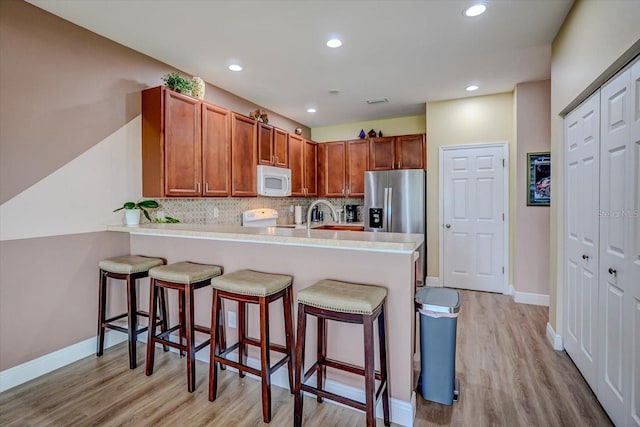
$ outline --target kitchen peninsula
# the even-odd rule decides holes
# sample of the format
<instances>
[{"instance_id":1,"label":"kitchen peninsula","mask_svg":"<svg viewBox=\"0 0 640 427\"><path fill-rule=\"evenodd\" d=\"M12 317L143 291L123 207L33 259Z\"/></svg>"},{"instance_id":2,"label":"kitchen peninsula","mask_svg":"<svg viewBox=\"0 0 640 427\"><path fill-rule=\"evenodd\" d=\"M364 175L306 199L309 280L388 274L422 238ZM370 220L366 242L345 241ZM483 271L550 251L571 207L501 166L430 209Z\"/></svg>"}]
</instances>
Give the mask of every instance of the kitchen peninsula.
<instances>
[{"instance_id":1,"label":"kitchen peninsula","mask_svg":"<svg viewBox=\"0 0 640 427\"><path fill-rule=\"evenodd\" d=\"M415 408L413 385L413 361L415 264L420 246L424 244L424 236L420 234L382 233L265 227L250 228L233 225L171 224L148 224L131 227L123 226L108 226L109 231L130 233L131 253L163 257L169 262L189 261L222 265L225 272L246 269L292 275L294 294L321 279L331 279L383 286L388 289L387 304L388 352L390 371L391 416L393 422L403 425L411 425ZM328 355L355 364L363 365L363 335L361 326L330 322ZM196 323L208 325L211 309L211 290L201 290L196 301ZM345 385L362 389L361 380L348 375L329 371L329 380L336 381L336 386ZM274 321L271 325L270 334L274 342L284 342L284 326ZM257 337L257 310L249 310L249 334ZM312 323L308 330L308 351L313 354L315 346L315 329ZM273 304L271 319L281 319L281 305ZM235 342L236 331L227 325L227 341ZM170 319L176 319L176 302L170 300ZM225 311L235 311L235 305L226 304ZM274 378L274 384L280 383Z\"/></svg>"}]
</instances>

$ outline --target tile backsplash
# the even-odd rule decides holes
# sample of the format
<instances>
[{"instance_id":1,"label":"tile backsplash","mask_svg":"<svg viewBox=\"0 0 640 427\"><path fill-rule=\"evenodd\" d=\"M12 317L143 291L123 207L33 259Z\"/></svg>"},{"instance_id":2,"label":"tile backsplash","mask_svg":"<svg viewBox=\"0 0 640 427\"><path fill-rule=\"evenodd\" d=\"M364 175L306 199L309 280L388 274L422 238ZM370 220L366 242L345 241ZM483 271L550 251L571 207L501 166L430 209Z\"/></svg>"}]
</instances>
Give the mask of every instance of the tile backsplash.
<instances>
[{"instance_id":1,"label":"tile backsplash","mask_svg":"<svg viewBox=\"0 0 640 427\"><path fill-rule=\"evenodd\" d=\"M234 197L228 198L156 199L161 207L154 211L152 217L155 216L155 211L163 211L165 215L179 219L183 223L212 224L231 224L240 225L243 211L258 208L269 208L276 209L279 215L278 222L284 224L294 222L292 206L301 205L304 216L311 203L318 199L288 197L278 198L261 196L246 198ZM364 198L327 198L337 209L342 208L347 204L364 205ZM330 218L328 210L325 206L319 205L320 209L324 212L325 218Z\"/></svg>"}]
</instances>

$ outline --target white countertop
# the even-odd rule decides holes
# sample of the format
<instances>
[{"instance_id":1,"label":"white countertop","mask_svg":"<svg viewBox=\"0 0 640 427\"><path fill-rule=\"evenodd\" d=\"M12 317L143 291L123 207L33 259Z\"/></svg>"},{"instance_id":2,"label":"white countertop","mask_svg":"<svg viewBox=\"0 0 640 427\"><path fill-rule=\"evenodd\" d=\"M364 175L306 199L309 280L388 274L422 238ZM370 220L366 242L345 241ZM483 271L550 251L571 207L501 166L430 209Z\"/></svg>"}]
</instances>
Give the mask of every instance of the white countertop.
<instances>
[{"instance_id":1,"label":"white countertop","mask_svg":"<svg viewBox=\"0 0 640 427\"><path fill-rule=\"evenodd\" d=\"M403 253L414 253L424 242L424 236L420 234L372 232L321 230L277 227L244 227L237 225L212 225L179 223L177 224L143 224L136 226L112 225L107 227L107 231L125 232L135 235L143 235L232 241L288 245L321 247L354 250L375 251ZM355 225L357 224L343 223L341 225Z\"/></svg>"}]
</instances>

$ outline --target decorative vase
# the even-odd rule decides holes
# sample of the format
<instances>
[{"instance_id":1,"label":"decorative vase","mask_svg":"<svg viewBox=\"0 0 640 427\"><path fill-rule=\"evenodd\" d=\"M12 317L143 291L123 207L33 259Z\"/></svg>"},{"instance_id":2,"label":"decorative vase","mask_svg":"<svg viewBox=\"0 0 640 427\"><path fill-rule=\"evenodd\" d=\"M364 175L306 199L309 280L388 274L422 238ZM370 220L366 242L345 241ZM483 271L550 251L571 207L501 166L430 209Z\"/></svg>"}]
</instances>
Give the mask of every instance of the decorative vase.
<instances>
[{"instance_id":1,"label":"decorative vase","mask_svg":"<svg viewBox=\"0 0 640 427\"><path fill-rule=\"evenodd\" d=\"M358 136L359 136L360 139L364 139L366 136L366 135L363 129L361 129L361 130Z\"/></svg>"},{"instance_id":2,"label":"decorative vase","mask_svg":"<svg viewBox=\"0 0 640 427\"><path fill-rule=\"evenodd\" d=\"M125 209L125 225L130 226L132 226L139 225L140 221L140 214L142 212L138 209Z\"/></svg>"},{"instance_id":3,"label":"decorative vase","mask_svg":"<svg viewBox=\"0 0 640 427\"><path fill-rule=\"evenodd\" d=\"M199 99L203 100L205 95L205 84L203 80L199 77L193 77L192 80L192 96L193 96Z\"/></svg>"}]
</instances>

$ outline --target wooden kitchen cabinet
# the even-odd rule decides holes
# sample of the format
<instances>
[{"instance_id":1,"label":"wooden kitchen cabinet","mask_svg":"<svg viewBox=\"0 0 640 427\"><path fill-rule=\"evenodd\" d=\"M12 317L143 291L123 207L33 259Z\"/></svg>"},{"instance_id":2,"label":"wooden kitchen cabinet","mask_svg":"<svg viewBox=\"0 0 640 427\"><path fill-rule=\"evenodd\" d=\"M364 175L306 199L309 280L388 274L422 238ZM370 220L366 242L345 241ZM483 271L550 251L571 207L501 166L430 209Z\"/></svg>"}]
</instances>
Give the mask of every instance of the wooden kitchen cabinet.
<instances>
[{"instance_id":1,"label":"wooden kitchen cabinet","mask_svg":"<svg viewBox=\"0 0 640 427\"><path fill-rule=\"evenodd\" d=\"M405 135L392 137L372 138L369 139L370 154L370 170L412 169L424 169L425 163L425 139L423 134L417 134L413 135Z\"/></svg>"},{"instance_id":2,"label":"wooden kitchen cabinet","mask_svg":"<svg viewBox=\"0 0 640 427\"><path fill-rule=\"evenodd\" d=\"M425 143L425 138L424 134L417 134L413 135L396 136L395 152L397 169L424 169L426 160Z\"/></svg>"},{"instance_id":3,"label":"wooden kitchen cabinet","mask_svg":"<svg viewBox=\"0 0 640 427\"><path fill-rule=\"evenodd\" d=\"M143 197L179 197L228 196L230 192L230 156L229 111L159 86L142 91L142 159Z\"/></svg>"},{"instance_id":4,"label":"wooden kitchen cabinet","mask_svg":"<svg viewBox=\"0 0 640 427\"><path fill-rule=\"evenodd\" d=\"M343 141L320 143L318 164L319 172L320 188L319 195L322 197L345 197L345 177L346 157L345 142Z\"/></svg>"},{"instance_id":5,"label":"wooden kitchen cabinet","mask_svg":"<svg viewBox=\"0 0 640 427\"><path fill-rule=\"evenodd\" d=\"M289 133L283 130L276 128L264 123L257 123L257 132L258 164L275 166L280 167L289 167L288 150L288 145Z\"/></svg>"},{"instance_id":6,"label":"wooden kitchen cabinet","mask_svg":"<svg viewBox=\"0 0 640 427\"><path fill-rule=\"evenodd\" d=\"M320 197L364 197L364 172L368 169L369 155L369 140L354 140L352 141L342 141L325 143L320 145L319 165L320 187Z\"/></svg>"},{"instance_id":7,"label":"wooden kitchen cabinet","mask_svg":"<svg viewBox=\"0 0 640 427\"><path fill-rule=\"evenodd\" d=\"M289 137L288 149L289 147L289 167L291 170L291 196L303 197L308 196L317 196L318 192L317 179L317 144L316 144L297 135L291 134Z\"/></svg>"},{"instance_id":8,"label":"wooden kitchen cabinet","mask_svg":"<svg viewBox=\"0 0 640 427\"><path fill-rule=\"evenodd\" d=\"M303 144L304 160L304 174L305 196L318 196L318 172L317 161L318 145L311 141L305 139Z\"/></svg>"},{"instance_id":9,"label":"wooden kitchen cabinet","mask_svg":"<svg viewBox=\"0 0 640 427\"><path fill-rule=\"evenodd\" d=\"M354 140L349 142L345 145L346 153L345 182L345 196L350 197L364 197L364 173L369 167L369 143L365 140Z\"/></svg>"},{"instance_id":10,"label":"wooden kitchen cabinet","mask_svg":"<svg viewBox=\"0 0 640 427\"><path fill-rule=\"evenodd\" d=\"M143 197L162 197L177 196L196 197L200 195L202 178L201 133L201 104L198 100L161 87L157 87L142 91L142 149Z\"/></svg>"},{"instance_id":11,"label":"wooden kitchen cabinet","mask_svg":"<svg viewBox=\"0 0 640 427\"><path fill-rule=\"evenodd\" d=\"M231 195L231 148L230 119L231 113L226 109L209 104L203 102L202 107L202 154L203 186L202 193L203 196L223 197Z\"/></svg>"},{"instance_id":12,"label":"wooden kitchen cabinet","mask_svg":"<svg viewBox=\"0 0 640 427\"><path fill-rule=\"evenodd\" d=\"M257 162L257 126L255 120L245 116L235 113L231 113L231 143L232 147L231 154L231 195L242 197L257 196L256 168Z\"/></svg>"}]
</instances>

